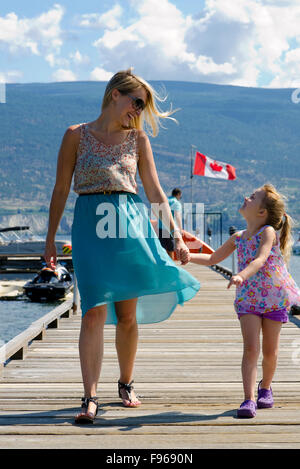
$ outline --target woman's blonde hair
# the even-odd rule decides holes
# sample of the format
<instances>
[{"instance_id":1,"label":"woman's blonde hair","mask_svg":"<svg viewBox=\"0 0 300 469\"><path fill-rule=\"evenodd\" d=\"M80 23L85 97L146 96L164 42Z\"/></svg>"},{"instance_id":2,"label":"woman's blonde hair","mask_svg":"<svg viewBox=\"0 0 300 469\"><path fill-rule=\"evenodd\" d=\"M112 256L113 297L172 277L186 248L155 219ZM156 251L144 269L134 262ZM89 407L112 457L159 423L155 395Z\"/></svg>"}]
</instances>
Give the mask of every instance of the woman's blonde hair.
<instances>
[{"instance_id":1,"label":"woman's blonde hair","mask_svg":"<svg viewBox=\"0 0 300 469\"><path fill-rule=\"evenodd\" d=\"M291 250L293 242L292 236L291 234L292 230L293 222L292 218L286 213L285 207L284 196L277 191L273 185L269 184L265 184L262 188L265 193L262 203L263 207L266 208L268 215L267 219L266 224L271 225L276 231L280 231L279 237L280 243L280 248L284 258L285 262L288 263L291 254Z\"/></svg>"},{"instance_id":2,"label":"woman's blonde hair","mask_svg":"<svg viewBox=\"0 0 300 469\"><path fill-rule=\"evenodd\" d=\"M112 99L112 93L113 89L117 89L123 94L128 94L142 87L144 88L147 94L146 107L142 113L134 118L132 127L141 130L145 128L150 132L152 136L156 136L161 125L160 119L168 118L176 122L177 122L174 118L170 117L176 110L171 109L166 112L161 111L156 101L163 102L167 99L166 98L162 98L149 83L136 75L132 73L132 69L118 72L111 78L106 87L102 103L102 111L108 106Z\"/></svg>"}]
</instances>

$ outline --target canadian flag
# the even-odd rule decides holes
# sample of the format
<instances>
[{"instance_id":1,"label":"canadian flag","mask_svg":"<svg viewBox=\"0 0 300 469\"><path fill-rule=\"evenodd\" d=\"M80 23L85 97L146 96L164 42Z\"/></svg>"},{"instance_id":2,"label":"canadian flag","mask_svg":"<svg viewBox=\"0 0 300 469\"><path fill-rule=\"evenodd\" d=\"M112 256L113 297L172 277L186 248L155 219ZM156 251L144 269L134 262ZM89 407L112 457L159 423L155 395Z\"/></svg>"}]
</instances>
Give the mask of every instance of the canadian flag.
<instances>
[{"instance_id":1,"label":"canadian flag","mask_svg":"<svg viewBox=\"0 0 300 469\"><path fill-rule=\"evenodd\" d=\"M236 179L235 167L226 163L214 160L211 158L204 155L197 151L196 153L193 172L194 175L204 176L214 178L219 178L223 179L232 180Z\"/></svg>"}]
</instances>

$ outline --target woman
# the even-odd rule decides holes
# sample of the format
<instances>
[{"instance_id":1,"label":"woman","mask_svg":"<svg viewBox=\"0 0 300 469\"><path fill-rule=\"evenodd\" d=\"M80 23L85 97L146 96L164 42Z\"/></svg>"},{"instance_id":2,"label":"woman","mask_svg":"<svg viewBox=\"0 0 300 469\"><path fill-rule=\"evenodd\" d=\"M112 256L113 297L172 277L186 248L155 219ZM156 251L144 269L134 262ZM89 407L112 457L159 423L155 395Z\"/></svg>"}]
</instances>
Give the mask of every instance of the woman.
<instances>
[{"instance_id":1,"label":"woman","mask_svg":"<svg viewBox=\"0 0 300 469\"><path fill-rule=\"evenodd\" d=\"M85 396L82 400L82 412L76 416L75 423L92 423L97 413L98 405L96 394L103 354L103 329L105 323L116 323L116 346L120 369L120 377L118 383L119 395L126 407L136 407L141 404L133 390L132 377L137 347L138 335L137 323L158 322L168 318L177 305L192 298L200 288L199 283L183 269L177 267L160 245L137 193L136 174L138 170L147 197L152 204L163 204L163 217L169 224L171 232L175 239L177 254L183 265L189 261L189 252L174 224L167 200L159 182L149 140L143 129L144 121L152 130L154 136L158 132L159 118L169 118L171 112L161 113L156 104L157 94L148 83L128 70L119 72L111 78L106 88L100 116L94 121L69 127L64 135L58 157L57 176L50 206L48 231L44 256L48 266L56 263L55 235L65 206L74 173L74 191L80 194L76 202L72 232L72 257L81 298L82 320L79 343L79 349ZM145 224L148 231L145 236Z\"/></svg>"}]
</instances>

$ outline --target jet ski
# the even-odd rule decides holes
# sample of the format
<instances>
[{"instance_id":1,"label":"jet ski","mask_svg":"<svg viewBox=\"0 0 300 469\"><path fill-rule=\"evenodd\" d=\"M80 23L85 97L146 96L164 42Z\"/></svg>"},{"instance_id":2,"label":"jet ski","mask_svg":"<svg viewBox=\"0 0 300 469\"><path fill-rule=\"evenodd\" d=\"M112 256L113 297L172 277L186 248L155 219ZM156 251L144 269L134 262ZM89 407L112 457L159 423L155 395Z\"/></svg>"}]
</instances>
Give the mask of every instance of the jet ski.
<instances>
[{"instance_id":1,"label":"jet ski","mask_svg":"<svg viewBox=\"0 0 300 469\"><path fill-rule=\"evenodd\" d=\"M71 275L67 269L58 264L55 270L45 267L30 281L26 283L23 287L25 295L32 301L37 302L51 302L63 298L68 293L69 293L73 286L73 280Z\"/></svg>"}]
</instances>

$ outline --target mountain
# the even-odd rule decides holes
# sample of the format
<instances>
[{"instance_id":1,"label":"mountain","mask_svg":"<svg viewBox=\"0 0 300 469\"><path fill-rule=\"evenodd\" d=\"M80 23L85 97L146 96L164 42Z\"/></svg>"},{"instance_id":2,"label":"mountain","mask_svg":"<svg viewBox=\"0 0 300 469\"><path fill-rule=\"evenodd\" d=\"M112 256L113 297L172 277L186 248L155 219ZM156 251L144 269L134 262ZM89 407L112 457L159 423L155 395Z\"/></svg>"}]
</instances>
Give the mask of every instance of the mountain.
<instances>
[{"instance_id":1,"label":"mountain","mask_svg":"<svg viewBox=\"0 0 300 469\"><path fill-rule=\"evenodd\" d=\"M171 82L150 82L156 90L168 95L167 101L159 105L163 110L170 109L171 102L174 109L180 108L174 115L178 123L166 119L156 138L150 138L162 187L168 195L174 186L183 189L183 202L191 202L191 144L201 152L218 160L227 162L236 167L237 179L233 181L216 180L197 176L193 177L193 202L204 202L207 211L222 211L224 226L232 224L244 225L237 211L244 197L265 182L271 182L288 197L288 211L296 220L300 220L300 206L298 202L300 183L299 167L300 163L299 149L300 106L291 101L291 89L261 89L199 83ZM106 82L73 82L69 83L25 84L7 84L6 89L6 104L0 104L0 199L0 226L4 226L12 215L16 217L36 216L43 221L42 227L46 226L48 207L55 179L57 154L64 131L69 125L94 120L100 113L101 102ZM76 195L71 191L68 201L61 231L68 231ZM139 182L141 198L145 200L144 192Z\"/></svg>"}]
</instances>

